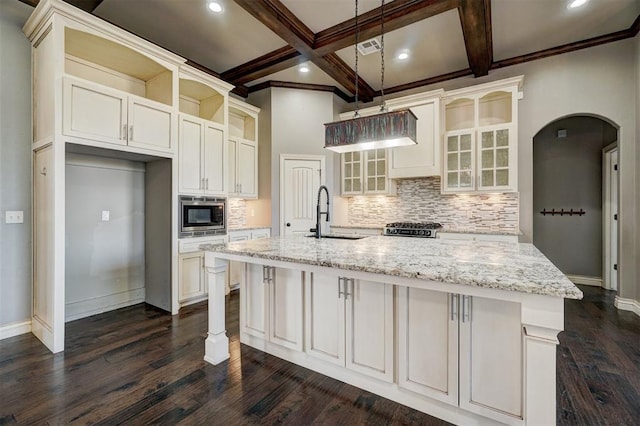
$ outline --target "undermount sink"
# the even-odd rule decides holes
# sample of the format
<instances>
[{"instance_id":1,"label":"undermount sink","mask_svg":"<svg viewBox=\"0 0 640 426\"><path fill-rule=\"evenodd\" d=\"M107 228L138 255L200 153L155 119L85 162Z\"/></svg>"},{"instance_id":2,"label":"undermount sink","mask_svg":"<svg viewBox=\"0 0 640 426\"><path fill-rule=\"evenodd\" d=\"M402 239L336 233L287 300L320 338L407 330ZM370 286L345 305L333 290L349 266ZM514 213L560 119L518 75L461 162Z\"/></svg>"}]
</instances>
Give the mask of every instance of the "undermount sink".
<instances>
[{"instance_id":1,"label":"undermount sink","mask_svg":"<svg viewBox=\"0 0 640 426\"><path fill-rule=\"evenodd\" d=\"M358 240L366 237L367 236L347 235L327 234L325 235L321 235L320 239L334 239L353 240ZM307 237L315 238L315 235L307 235Z\"/></svg>"}]
</instances>

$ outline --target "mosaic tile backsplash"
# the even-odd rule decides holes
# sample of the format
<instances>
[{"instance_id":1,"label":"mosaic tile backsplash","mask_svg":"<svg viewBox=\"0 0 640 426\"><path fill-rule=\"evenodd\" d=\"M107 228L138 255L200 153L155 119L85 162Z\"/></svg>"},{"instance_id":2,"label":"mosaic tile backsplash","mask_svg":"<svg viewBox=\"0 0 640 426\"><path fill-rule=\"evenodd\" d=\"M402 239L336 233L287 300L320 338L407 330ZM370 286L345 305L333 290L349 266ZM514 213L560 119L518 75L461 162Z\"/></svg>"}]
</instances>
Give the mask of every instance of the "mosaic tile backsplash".
<instances>
[{"instance_id":1,"label":"mosaic tile backsplash","mask_svg":"<svg viewBox=\"0 0 640 426\"><path fill-rule=\"evenodd\" d=\"M444 195L440 193L440 177L430 177L428 178L403 179L397 180L397 196L356 196L348 199L349 226L383 226L388 222L403 221L415 222L428 221L440 222L448 231L464 230L464 232L485 231L511 233L519 233L519 202L517 193L466 194Z\"/></svg>"},{"instance_id":2,"label":"mosaic tile backsplash","mask_svg":"<svg viewBox=\"0 0 640 426\"><path fill-rule=\"evenodd\" d=\"M228 207L227 218L228 223L227 226L229 228L241 228L246 227L246 200L242 199L232 198L228 198L227 209Z\"/></svg>"}]
</instances>

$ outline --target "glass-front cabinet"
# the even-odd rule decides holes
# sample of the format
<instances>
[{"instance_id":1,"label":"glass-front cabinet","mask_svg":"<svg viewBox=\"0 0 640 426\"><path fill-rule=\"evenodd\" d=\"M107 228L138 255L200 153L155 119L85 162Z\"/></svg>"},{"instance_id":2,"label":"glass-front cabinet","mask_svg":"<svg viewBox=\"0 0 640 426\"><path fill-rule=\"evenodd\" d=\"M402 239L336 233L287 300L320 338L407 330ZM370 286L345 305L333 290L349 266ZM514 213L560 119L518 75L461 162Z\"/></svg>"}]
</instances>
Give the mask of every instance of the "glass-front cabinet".
<instances>
[{"instance_id":1,"label":"glass-front cabinet","mask_svg":"<svg viewBox=\"0 0 640 426\"><path fill-rule=\"evenodd\" d=\"M486 84L447 93L444 103L445 132L444 137L444 154L442 184L442 193L448 193L479 191L517 192L517 103L522 83L522 77L515 78Z\"/></svg>"},{"instance_id":2,"label":"glass-front cabinet","mask_svg":"<svg viewBox=\"0 0 640 426\"><path fill-rule=\"evenodd\" d=\"M341 192L342 196L385 194L394 194L395 186L388 176L388 151L384 148L364 151L348 152L341 155L342 181Z\"/></svg>"}]
</instances>

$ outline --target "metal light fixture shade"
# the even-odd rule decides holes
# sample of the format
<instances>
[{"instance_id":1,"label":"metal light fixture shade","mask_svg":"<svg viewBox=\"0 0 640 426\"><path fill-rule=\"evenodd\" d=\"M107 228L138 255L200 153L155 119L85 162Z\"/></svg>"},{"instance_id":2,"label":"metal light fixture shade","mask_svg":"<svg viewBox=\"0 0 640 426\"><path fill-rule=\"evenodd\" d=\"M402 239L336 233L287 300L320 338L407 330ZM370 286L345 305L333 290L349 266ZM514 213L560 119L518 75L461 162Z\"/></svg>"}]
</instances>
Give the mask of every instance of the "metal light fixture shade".
<instances>
[{"instance_id":1,"label":"metal light fixture shade","mask_svg":"<svg viewBox=\"0 0 640 426\"><path fill-rule=\"evenodd\" d=\"M410 109L386 112L371 116L357 117L352 119L329 123L325 124L325 148L338 153L388 148L417 144L417 119Z\"/></svg>"}]
</instances>

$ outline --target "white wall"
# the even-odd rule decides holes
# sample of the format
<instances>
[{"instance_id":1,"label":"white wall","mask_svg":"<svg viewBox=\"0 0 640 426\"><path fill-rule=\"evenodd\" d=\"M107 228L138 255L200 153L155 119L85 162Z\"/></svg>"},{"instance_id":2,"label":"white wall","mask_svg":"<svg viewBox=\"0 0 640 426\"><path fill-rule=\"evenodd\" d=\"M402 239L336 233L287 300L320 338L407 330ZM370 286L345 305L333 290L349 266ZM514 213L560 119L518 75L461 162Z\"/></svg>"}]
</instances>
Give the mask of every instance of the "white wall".
<instances>
[{"instance_id":1,"label":"white wall","mask_svg":"<svg viewBox=\"0 0 640 426\"><path fill-rule=\"evenodd\" d=\"M66 246L65 319L68 321L144 301L145 291L145 163L67 153L66 174ZM102 211L109 211L109 221L102 221Z\"/></svg>"},{"instance_id":2,"label":"white wall","mask_svg":"<svg viewBox=\"0 0 640 426\"><path fill-rule=\"evenodd\" d=\"M0 227L0 329L5 325L23 322L31 320L32 282L31 205L31 79L30 75L31 63L31 45L20 29L34 8L15 0L0 0L0 212L1 216ZM24 214L24 224L5 224L4 219L6 210L22 210Z\"/></svg>"},{"instance_id":3,"label":"white wall","mask_svg":"<svg viewBox=\"0 0 640 426\"><path fill-rule=\"evenodd\" d=\"M326 156L325 182L333 199L337 192L333 177L334 173L333 153L324 149L324 124L333 121L334 94L327 92L278 88L272 88L270 97L271 123L271 199L272 235L279 235L280 231L279 217L280 200L279 196L280 180L279 171L281 154L297 154ZM257 105L264 109L263 105Z\"/></svg>"}]
</instances>

